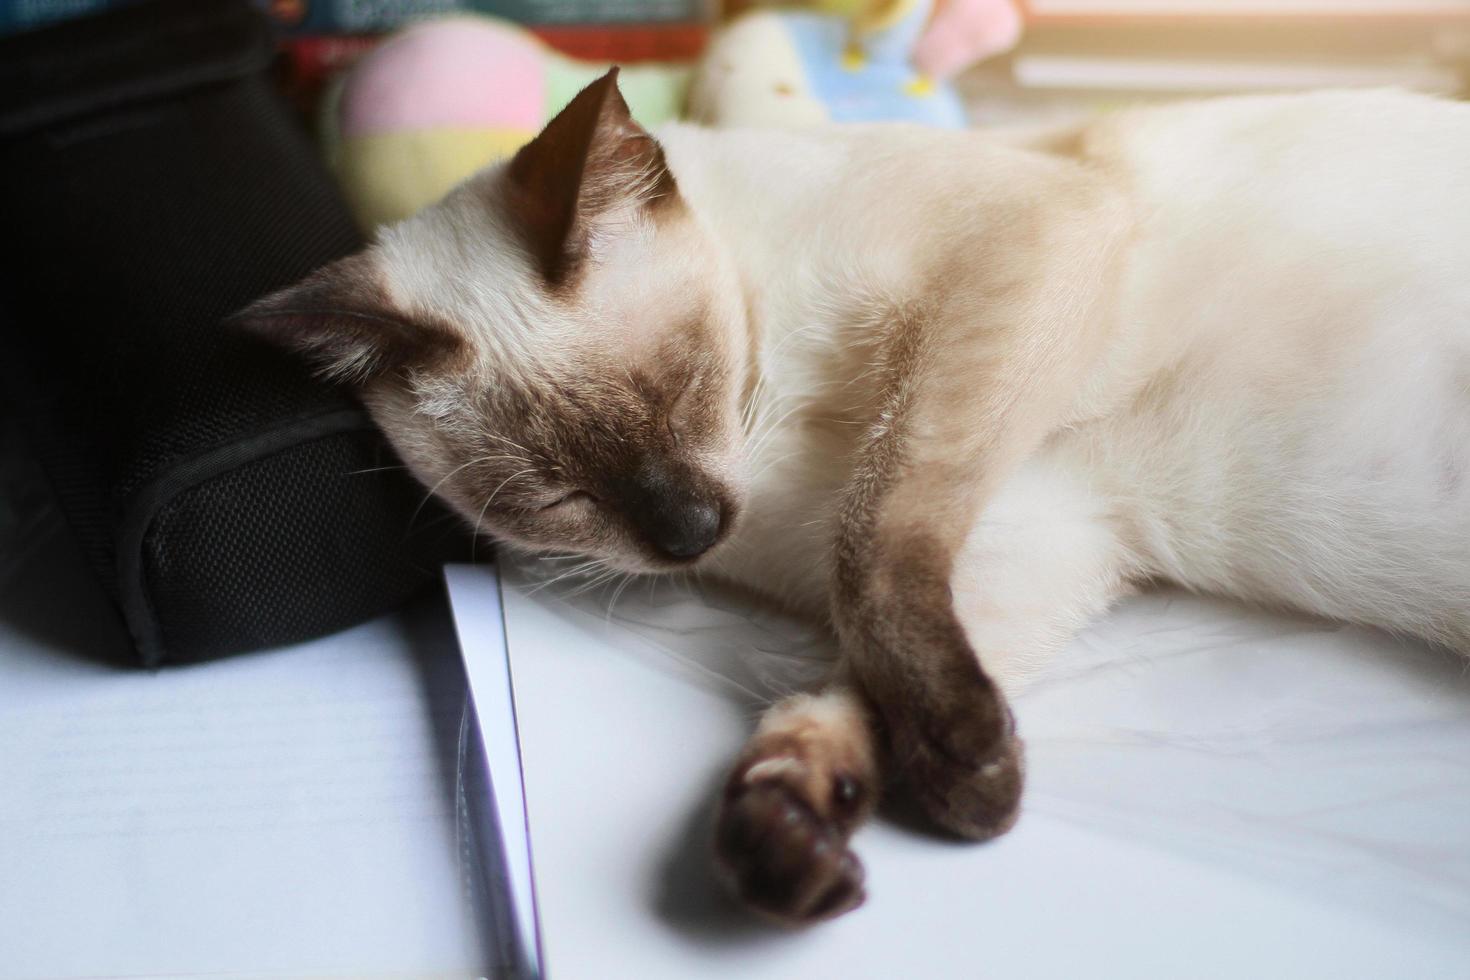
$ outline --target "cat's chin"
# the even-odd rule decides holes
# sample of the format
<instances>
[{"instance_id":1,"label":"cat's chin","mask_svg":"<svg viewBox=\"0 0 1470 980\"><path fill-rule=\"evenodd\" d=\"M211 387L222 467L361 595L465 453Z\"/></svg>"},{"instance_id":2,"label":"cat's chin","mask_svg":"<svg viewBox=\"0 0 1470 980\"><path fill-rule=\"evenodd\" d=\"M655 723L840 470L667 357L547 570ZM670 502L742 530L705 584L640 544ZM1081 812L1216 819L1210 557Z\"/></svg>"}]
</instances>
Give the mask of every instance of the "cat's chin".
<instances>
[{"instance_id":1,"label":"cat's chin","mask_svg":"<svg viewBox=\"0 0 1470 980\"><path fill-rule=\"evenodd\" d=\"M643 566L639 570L640 574L657 575L696 571L709 564L711 553L715 548L697 555L687 558L675 558L659 559Z\"/></svg>"},{"instance_id":2,"label":"cat's chin","mask_svg":"<svg viewBox=\"0 0 1470 980\"><path fill-rule=\"evenodd\" d=\"M664 575L698 571L710 564L714 554L719 551L719 544L696 555L685 557L657 556L638 556L634 558L609 558L605 559L608 568L639 575Z\"/></svg>"},{"instance_id":3,"label":"cat's chin","mask_svg":"<svg viewBox=\"0 0 1470 980\"><path fill-rule=\"evenodd\" d=\"M553 574L568 570L580 564L588 564L587 576L610 572L642 576L656 576L699 571L709 566L720 547L719 543L700 554L684 558L653 556L602 555L532 546L501 541L498 546L511 551L522 561L548 563Z\"/></svg>"}]
</instances>

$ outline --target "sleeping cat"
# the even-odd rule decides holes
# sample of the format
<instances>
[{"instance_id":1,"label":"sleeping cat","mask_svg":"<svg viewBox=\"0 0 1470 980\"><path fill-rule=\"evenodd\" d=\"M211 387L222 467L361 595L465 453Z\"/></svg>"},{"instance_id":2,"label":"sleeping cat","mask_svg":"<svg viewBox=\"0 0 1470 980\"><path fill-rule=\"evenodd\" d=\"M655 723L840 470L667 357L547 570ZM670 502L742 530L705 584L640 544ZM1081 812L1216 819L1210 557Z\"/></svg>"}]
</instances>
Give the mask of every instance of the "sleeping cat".
<instances>
[{"instance_id":1,"label":"sleeping cat","mask_svg":"<svg viewBox=\"0 0 1470 980\"><path fill-rule=\"evenodd\" d=\"M488 167L435 206L381 233L375 245L248 309L239 320L353 386L414 473L482 532L513 547L588 555L610 568L651 573L693 569L749 587L832 624L843 656L827 686L769 709L722 791L715 843L718 865L747 905L790 924L838 915L863 900L862 868L846 844L891 773L942 829L980 840L1011 827L1022 791L1022 752L1004 696L1118 596L1153 581L1379 626L1470 652L1470 106L1393 93L1261 97L1119 113L1074 131L1019 138L882 126L776 131L643 130L630 119L612 72L586 89L512 160Z\"/></svg>"}]
</instances>

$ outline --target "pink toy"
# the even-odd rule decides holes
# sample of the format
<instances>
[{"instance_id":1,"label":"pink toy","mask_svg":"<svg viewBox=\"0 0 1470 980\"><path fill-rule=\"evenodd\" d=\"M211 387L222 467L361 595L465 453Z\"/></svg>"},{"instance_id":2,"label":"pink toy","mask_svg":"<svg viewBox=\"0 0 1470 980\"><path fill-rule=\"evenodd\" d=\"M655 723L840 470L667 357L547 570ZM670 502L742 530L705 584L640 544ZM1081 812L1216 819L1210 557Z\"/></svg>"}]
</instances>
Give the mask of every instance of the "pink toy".
<instances>
[{"instance_id":1,"label":"pink toy","mask_svg":"<svg viewBox=\"0 0 1470 980\"><path fill-rule=\"evenodd\" d=\"M916 70L931 78L944 79L952 77L970 65L1015 47L1022 33L1022 18L1014 0L937 0L929 22L914 46L912 60Z\"/></svg>"}]
</instances>

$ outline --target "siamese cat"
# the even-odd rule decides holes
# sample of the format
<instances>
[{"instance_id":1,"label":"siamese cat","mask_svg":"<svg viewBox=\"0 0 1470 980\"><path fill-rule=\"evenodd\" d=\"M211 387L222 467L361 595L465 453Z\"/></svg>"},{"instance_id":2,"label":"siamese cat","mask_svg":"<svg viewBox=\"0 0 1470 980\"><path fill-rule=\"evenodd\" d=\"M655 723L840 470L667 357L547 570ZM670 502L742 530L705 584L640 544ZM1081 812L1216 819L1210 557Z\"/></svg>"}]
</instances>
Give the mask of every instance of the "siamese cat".
<instances>
[{"instance_id":1,"label":"siamese cat","mask_svg":"<svg viewBox=\"0 0 1470 980\"><path fill-rule=\"evenodd\" d=\"M1118 597L1154 581L1384 628L1470 653L1470 106L1387 92L1258 97L1116 113L1071 131L1017 137L884 126L715 131L675 124L652 136L631 120L612 71L580 93L535 140L414 217L381 231L374 245L247 309L240 324L311 359L326 376L351 384L415 475L481 532L512 547L599 558L606 567L645 574L698 569L830 622L843 656L826 686L770 707L733 769L718 804L716 862L744 903L784 923L808 923L848 911L863 901L863 870L847 844L891 772L940 828L976 841L1004 832L1015 821L1023 783L1022 749L1005 696Z\"/></svg>"}]
</instances>

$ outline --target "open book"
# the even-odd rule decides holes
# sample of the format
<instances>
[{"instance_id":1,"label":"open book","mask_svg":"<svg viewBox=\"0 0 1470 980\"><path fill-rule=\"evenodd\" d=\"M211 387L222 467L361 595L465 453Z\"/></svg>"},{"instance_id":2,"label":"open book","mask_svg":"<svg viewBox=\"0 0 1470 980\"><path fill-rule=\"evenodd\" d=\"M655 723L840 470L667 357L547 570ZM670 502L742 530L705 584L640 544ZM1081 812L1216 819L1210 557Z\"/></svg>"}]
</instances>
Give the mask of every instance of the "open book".
<instances>
[{"instance_id":1,"label":"open book","mask_svg":"<svg viewBox=\"0 0 1470 980\"><path fill-rule=\"evenodd\" d=\"M1029 788L1019 827L997 842L976 846L936 838L899 809L860 831L855 844L868 869L868 903L835 922L794 934L763 927L722 895L710 870L711 806L717 787L763 704L818 677L831 651L824 634L708 585L639 580L621 591L542 583L531 562L501 569L451 568L448 582L493 770L506 862L524 876L500 897L518 916L530 949L526 970L552 977L1076 977L1470 976L1470 682L1463 661L1360 629L1265 614L1175 593L1133 599L1079 639L1014 706L1028 746Z\"/></svg>"}]
</instances>

